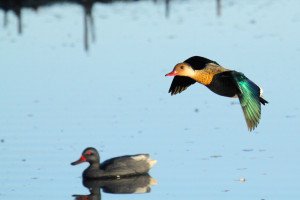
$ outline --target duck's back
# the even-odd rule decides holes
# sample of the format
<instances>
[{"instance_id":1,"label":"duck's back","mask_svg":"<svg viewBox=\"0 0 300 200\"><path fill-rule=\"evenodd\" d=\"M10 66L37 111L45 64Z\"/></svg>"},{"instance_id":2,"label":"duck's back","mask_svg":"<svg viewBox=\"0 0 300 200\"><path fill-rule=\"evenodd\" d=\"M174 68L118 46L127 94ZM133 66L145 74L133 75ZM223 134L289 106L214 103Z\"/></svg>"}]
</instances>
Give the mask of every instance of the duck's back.
<instances>
[{"instance_id":1,"label":"duck's back","mask_svg":"<svg viewBox=\"0 0 300 200\"><path fill-rule=\"evenodd\" d=\"M148 154L139 154L135 155L129 155L112 158L103 162L100 166L100 169L104 171L106 175L111 176L127 176L147 173L150 169L156 162L155 160L151 160Z\"/></svg>"}]
</instances>

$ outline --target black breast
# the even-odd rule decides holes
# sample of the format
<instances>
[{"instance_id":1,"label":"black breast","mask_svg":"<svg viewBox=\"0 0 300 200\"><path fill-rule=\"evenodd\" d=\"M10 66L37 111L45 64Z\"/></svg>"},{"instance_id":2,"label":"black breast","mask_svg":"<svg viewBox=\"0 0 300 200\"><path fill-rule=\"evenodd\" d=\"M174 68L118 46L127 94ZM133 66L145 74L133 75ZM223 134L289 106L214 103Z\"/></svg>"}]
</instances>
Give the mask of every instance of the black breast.
<instances>
[{"instance_id":1,"label":"black breast","mask_svg":"<svg viewBox=\"0 0 300 200\"><path fill-rule=\"evenodd\" d=\"M215 75L211 83L207 86L210 90L219 95L228 97L232 97L239 93L239 91L235 82L232 76L232 71L227 71Z\"/></svg>"}]
</instances>

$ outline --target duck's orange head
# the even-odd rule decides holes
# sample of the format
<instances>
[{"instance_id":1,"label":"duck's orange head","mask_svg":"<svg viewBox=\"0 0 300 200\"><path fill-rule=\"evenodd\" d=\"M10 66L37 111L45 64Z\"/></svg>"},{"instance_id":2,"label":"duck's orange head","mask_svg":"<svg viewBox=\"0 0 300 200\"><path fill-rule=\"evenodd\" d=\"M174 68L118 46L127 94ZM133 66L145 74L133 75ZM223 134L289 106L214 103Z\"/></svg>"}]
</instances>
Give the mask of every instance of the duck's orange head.
<instances>
[{"instance_id":1,"label":"duck's orange head","mask_svg":"<svg viewBox=\"0 0 300 200\"><path fill-rule=\"evenodd\" d=\"M184 63L178 63L171 72L165 75L166 76L184 76L191 77L193 76L195 72L193 68L187 63L183 62Z\"/></svg>"}]
</instances>

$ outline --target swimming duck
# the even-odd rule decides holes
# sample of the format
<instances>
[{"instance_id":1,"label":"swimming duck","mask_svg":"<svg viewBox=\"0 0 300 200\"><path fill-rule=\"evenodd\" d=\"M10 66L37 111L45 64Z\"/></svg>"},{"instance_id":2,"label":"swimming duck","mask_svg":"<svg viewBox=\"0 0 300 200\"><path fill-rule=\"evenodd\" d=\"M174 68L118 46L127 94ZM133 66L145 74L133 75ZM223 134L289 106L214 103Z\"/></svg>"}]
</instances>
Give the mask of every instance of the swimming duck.
<instances>
[{"instance_id":1,"label":"swimming duck","mask_svg":"<svg viewBox=\"0 0 300 200\"><path fill-rule=\"evenodd\" d=\"M210 90L219 95L229 97L238 97L240 102L249 131L254 130L257 126L261 117L261 104L265 105L267 102L262 96L263 90L249 79L242 73L233 70L227 69L223 67L216 62L203 57L198 56L194 56L189 58L183 62L176 64L172 72L165 75L168 76L174 76L173 80L170 87L169 92L172 96L182 92L188 87L193 84L197 82L202 84L209 88Z\"/></svg>"},{"instance_id":2,"label":"swimming duck","mask_svg":"<svg viewBox=\"0 0 300 200\"><path fill-rule=\"evenodd\" d=\"M89 162L90 166L84 170L83 174L83 178L118 178L131 176L143 174L146 174L157 161L150 159L149 154L145 154L129 155L112 158L105 161L100 164L100 157L98 151L92 147L87 147L83 152L80 158L76 161L70 164L75 165L79 164L83 162Z\"/></svg>"}]
</instances>

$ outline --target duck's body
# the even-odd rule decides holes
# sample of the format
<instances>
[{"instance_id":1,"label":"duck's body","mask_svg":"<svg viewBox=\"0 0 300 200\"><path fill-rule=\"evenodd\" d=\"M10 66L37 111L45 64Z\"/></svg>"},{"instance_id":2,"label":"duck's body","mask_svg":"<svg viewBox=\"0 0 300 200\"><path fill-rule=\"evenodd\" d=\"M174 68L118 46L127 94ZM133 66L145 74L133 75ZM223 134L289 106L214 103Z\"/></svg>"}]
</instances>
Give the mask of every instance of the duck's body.
<instances>
[{"instance_id":1,"label":"duck's body","mask_svg":"<svg viewBox=\"0 0 300 200\"><path fill-rule=\"evenodd\" d=\"M107 160L100 164L100 167L94 165L90 165L85 171L84 169L83 175L84 177L93 178L103 178L108 177L106 178L113 177L119 178L121 177L137 175L148 173L150 169L155 163L152 163L156 161L151 160L148 154L138 154L136 155L128 155L117 157L112 158L108 160Z\"/></svg>"},{"instance_id":2,"label":"duck's body","mask_svg":"<svg viewBox=\"0 0 300 200\"><path fill-rule=\"evenodd\" d=\"M262 98L262 89L250 80L243 74L239 72L225 68L221 66L216 62L199 56L195 56L186 60L182 63L177 64L174 68L173 71L165 76L175 76L171 85L169 92L173 95L177 94L183 91L188 87L193 84L197 82L204 85L209 88L213 92L222 96L231 97L238 97L240 101L244 114L248 127L250 131L254 129L258 124L260 119L261 113L261 102L264 106L268 102Z\"/></svg>"},{"instance_id":3,"label":"duck's body","mask_svg":"<svg viewBox=\"0 0 300 200\"><path fill-rule=\"evenodd\" d=\"M90 166L84 170L83 175L84 178L118 178L144 174L148 173L151 168L156 162L156 160L151 160L149 154L145 154L129 155L112 158L107 160L100 164L100 159L99 154L95 148L89 147L83 151L82 155L80 159L70 164L75 165L84 162L89 162Z\"/></svg>"}]
</instances>

